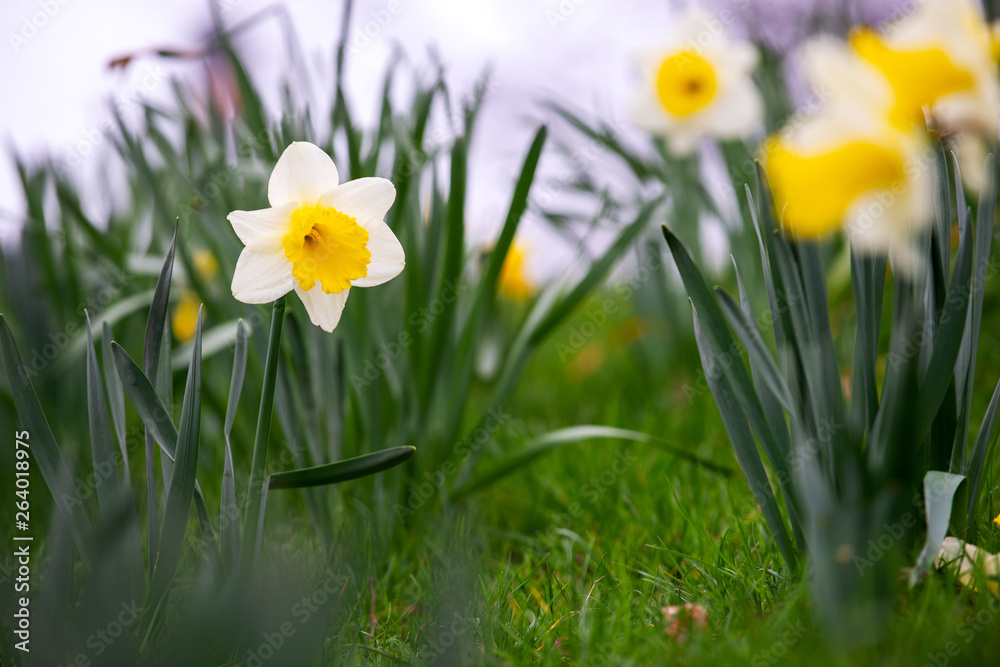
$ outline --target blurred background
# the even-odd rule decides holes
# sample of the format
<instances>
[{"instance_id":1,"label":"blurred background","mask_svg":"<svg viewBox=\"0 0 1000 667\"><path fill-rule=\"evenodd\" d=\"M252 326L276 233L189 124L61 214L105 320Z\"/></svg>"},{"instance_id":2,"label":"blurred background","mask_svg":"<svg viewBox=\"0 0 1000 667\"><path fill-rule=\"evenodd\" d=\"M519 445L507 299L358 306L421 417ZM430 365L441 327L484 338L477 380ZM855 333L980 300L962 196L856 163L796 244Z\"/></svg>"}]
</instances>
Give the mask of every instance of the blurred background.
<instances>
[{"instance_id":1,"label":"blurred background","mask_svg":"<svg viewBox=\"0 0 1000 667\"><path fill-rule=\"evenodd\" d=\"M628 123L628 105L635 81L632 57L637 49L661 40L673 16L693 3L596 0L359 0L355 4L346 63L355 119L366 127L375 124L382 74L391 60L401 55L428 74L439 61L452 89L463 95L488 71L490 84L472 151L468 205L469 241L491 241L499 226L525 146L537 124L553 120L542 103L551 99L612 127L624 141L642 145L643 135ZM170 103L172 78L225 86L224 77L207 66L196 51L213 32L209 4L203 0L182 0L167 4L132 3L122 0L11 0L0 6L0 22L5 43L0 52L0 86L11 93L0 105L0 136L8 157L0 161L0 237L9 241L21 222L26 207L10 152L15 152L31 164L44 155L64 166L72 178L84 183L99 172L90 169L112 150L105 136L112 127L112 106L128 120L140 115L143 101ZM249 23L234 41L271 109L277 109L281 80L293 69L301 89L317 108L326 108L333 94L335 46L343 18L343 3L308 0L283 5L261 0L221 0L219 9L226 27ZM891 15L902 0L832 3L809 0L710 0L702 4L719 16L732 35L754 37L782 52L821 26L834 28ZM564 270L573 258L573 245L553 242L554 231L529 217L521 231L530 246L546 248L544 254L529 253L527 270L541 280ZM572 206L568 159L549 152L543 158L537 198L554 208ZM592 172L605 172L611 182L620 166L603 151L576 147ZM726 257L725 240L708 225L706 250L721 261ZM100 198L82 198L84 209L101 219ZM175 51L186 57L165 59L153 56L156 49ZM405 81L399 82L397 96L409 95ZM297 36L298 43L288 44L288 34ZM625 177L617 185L631 187Z\"/></svg>"},{"instance_id":2,"label":"blurred background","mask_svg":"<svg viewBox=\"0 0 1000 667\"><path fill-rule=\"evenodd\" d=\"M357 121L368 126L375 123L382 75L388 63L400 53L427 73L438 59L452 88L465 94L489 70L491 83L472 157L468 212L472 242L497 231L526 143L544 115L538 103L549 97L570 103L589 114L623 121L630 85L630 56L637 44L655 41L670 16L666 3L557 1L361 0L355 4L346 65ZM170 78L196 79L210 76L201 60L139 58L124 67L109 67L114 59L150 49L196 50L212 32L208 2L189 0L160 5L111 0L94 2L21 0L3 3L0 14L5 43L0 56L0 86L18 93L7 98L0 112L0 135L8 148L29 159L44 154L70 165L74 177L85 180L91 166L110 150L103 140L103 128L111 128L110 105L117 105L127 118L140 112L142 101L170 101ZM224 21L229 27L265 13L235 41L271 108L278 108L279 82L291 70L290 52L308 65L307 92L320 109L328 106L333 91L336 36L340 34L343 8L340 2L305 1L279 5L262 0L226 0L220 4ZM25 207L11 159L0 160L0 209L6 238L18 226ZM539 246L546 243L545 227L528 223L522 231ZM545 262L532 262L532 271L551 272L568 257L552 258L547 251ZM288 22L301 42L288 45L283 26ZM558 182L559 170L551 163L542 167Z\"/></svg>"}]
</instances>

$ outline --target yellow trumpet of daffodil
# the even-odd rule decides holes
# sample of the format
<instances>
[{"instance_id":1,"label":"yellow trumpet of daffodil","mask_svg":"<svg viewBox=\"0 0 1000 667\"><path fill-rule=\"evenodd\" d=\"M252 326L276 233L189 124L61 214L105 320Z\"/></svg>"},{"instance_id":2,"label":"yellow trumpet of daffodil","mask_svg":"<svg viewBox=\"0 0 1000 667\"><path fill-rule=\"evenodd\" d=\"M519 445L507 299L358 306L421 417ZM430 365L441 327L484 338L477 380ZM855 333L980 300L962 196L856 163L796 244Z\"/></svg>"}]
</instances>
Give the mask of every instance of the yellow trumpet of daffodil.
<instances>
[{"instance_id":1,"label":"yellow trumpet of daffodil","mask_svg":"<svg viewBox=\"0 0 1000 667\"><path fill-rule=\"evenodd\" d=\"M865 28L855 30L850 37L851 47L859 56L882 73L890 86L893 98L890 120L901 129L923 124L927 112L935 124L948 131L970 129L993 136L997 134L1000 109L1000 89L991 27L985 22L978 4L969 0L924 0L914 12L894 22L881 33Z\"/></svg>"},{"instance_id":2,"label":"yellow trumpet of daffodil","mask_svg":"<svg viewBox=\"0 0 1000 667\"><path fill-rule=\"evenodd\" d=\"M528 277L526 269L526 261L529 254L528 248L522 241L515 241L509 248L504 260L498 280L500 293L512 301L520 301L530 298L536 290L536 284Z\"/></svg>"},{"instance_id":3,"label":"yellow trumpet of daffodil","mask_svg":"<svg viewBox=\"0 0 1000 667\"><path fill-rule=\"evenodd\" d=\"M803 69L811 82L828 95L821 109L811 115L795 120L762 144L762 157L780 224L790 235L802 239L816 239L842 228L848 231L852 244L863 249L893 252L894 263L903 270L916 267L917 259L912 244L915 234L930 224L933 207L933 166L925 132L916 128L902 129L890 119L892 95L878 70L840 43L825 38L809 43L802 52Z\"/></svg>"},{"instance_id":4,"label":"yellow trumpet of daffodil","mask_svg":"<svg viewBox=\"0 0 1000 667\"><path fill-rule=\"evenodd\" d=\"M171 329L176 340L185 343L190 342L195 336L201 303L193 293L186 293L183 297L174 307L171 319Z\"/></svg>"}]
</instances>

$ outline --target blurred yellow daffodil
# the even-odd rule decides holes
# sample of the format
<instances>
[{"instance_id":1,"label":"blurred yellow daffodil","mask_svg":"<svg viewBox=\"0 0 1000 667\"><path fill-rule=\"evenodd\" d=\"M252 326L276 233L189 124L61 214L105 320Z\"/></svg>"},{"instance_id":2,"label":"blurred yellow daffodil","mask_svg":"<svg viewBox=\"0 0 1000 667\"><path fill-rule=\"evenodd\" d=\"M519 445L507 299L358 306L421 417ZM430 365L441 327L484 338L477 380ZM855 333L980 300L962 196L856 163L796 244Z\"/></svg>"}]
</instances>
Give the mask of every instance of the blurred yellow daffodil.
<instances>
[{"instance_id":1,"label":"blurred yellow daffodil","mask_svg":"<svg viewBox=\"0 0 1000 667\"><path fill-rule=\"evenodd\" d=\"M536 290L536 285L528 276L526 270L526 260L529 253L528 248L523 242L515 241L509 248L499 275L499 287L501 294L511 300L524 300L530 298Z\"/></svg>"},{"instance_id":2,"label":"blurred yellow daffodil","mask_svg":"<svg viewBox=\"0 0 1000 667\"><path fill-rule=\"evenodd\" d=\"M268 303L294 289L304 304L312 322L326 331L332 331L338 324L351 287L367 287L381 284L401 273L405 262L403 248L383 219L395 198L395 188L390 181L380 178L362 178L339 185L338 171L331 158L317 146L307 142L293 142L281 155L270 177L267 195L272 208L255 211L233 211L228 218L245 247L238 260L232 283L233 297L245 303Z\"/></svg>"},{"instance_id":3,"label":"blurred yellow daffodil","mask_svg":"<svg viewBox=\"0 0 1000 667\"><path fill-rule=\"evenodd\" d=\"M632 107L634 122L646 130L666 137L671 151L678 155L691 154L702 137L735 138L749 135L761 125L762 100L750 77L758 61L757 51L750 43L729 40L721 23L712 14L696 10L683 15L663 46L642 50L637 57L642 81Z\"/></svg>"},{"instance_id":4,"label":"blurred yellow daffodil","mask_svg":"<svg viewBox=\"0 0 1000 667\"><path fill-rule=\"evenodd\" d=\"M209 281L213 280L219 274L219 267L217 259L210 251L203 249L198 249L193 254L193 265L199 276L202 280Z\"/></svg>"},{"instance_id":5,"label":"blurred yellow daffodil","mask_svg":"<svg viewBox=\"0 0 1000 667\"><path fill-rule=\"evenodd\" d=\"M201 303L193 293L188 292L183 297L174 307L171 320L171 328L175 339L183 343L190 342L195 336Z\"/></svg>"},{"instance_id":6,"label":"blurred yellow daffodil","mask_svg":"<svg viewBox=\"0 0 1000 667\"><path fill-rule=\"evenodd\" d=\"M850 36L851 47L860 57L883 73L893 93L893 105L890 114L891 122L903 129L924 124L925 112L929 112L934 122L949 131L968 128L992 135L997 134L1000 92L991 28L984 20L977 3L970 0L925 0L913 13L894 23L891 29L878 33L868 29L858 29Z\"/></svg>"},{"instance_id":7,"label":"blurred yellow daffodil","mask_svg":"<svg viewBox=\"0 0 1000 667\"><path fill-rule=\"evenodd\" d=\"M914 268L917 261L913 240L931 221L933 173L926 133L916 128L903 130L890 120L891 94L877 71L843 45L823 37L804 46L801 63L810 82L828 93L822 108L812 115L797 119L762 144L762 159L773 195L776 213L783 228L796 238L815 239L845 227L853 244L865 250L893 252L894 264L903 271Z\"/></svg>"}]
</instances>

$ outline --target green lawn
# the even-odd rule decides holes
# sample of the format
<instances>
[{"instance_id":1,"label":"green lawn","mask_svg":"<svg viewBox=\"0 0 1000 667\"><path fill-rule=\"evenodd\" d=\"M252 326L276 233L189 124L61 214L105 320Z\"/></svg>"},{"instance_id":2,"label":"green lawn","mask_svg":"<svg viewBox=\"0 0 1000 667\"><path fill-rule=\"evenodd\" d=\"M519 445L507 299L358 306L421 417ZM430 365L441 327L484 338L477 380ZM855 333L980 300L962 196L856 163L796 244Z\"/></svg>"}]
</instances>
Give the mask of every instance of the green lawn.
<instances>
[{"instance_id":1,"label":"green lawn","mask_svg":"<svg viewBox=\"0 0 1000 667\"><path fill-rule=\"evenodd\" d=\"M281 573L289 562L299 565L305 591L323 578L322 569L351 576L335 608L328 653L331 660L389 665L440 657L440 664L739 664L898 665L989 664L1000 644L1000 602L986 594L957 589L949 574L936 573L911 592L902 587L885 644L839 656L812 619L807 575L789 576L736 464L709 392L686 397L684 386L697 381L697 358L676 365L667 378L647 378L635 349L615 341L615 322L602 330L590 342L605 349L606 360L584 378L577 359L564 364L557 348L586 318L581 314L558 332L531 365L504 413L510 418L490 436L487 457L522 446L527 435L579 423L615 425L655 434L733 470L729 476L642 444L592 440L558 450L477 493L458 507L441 508L438 490L417 492L416 511L399 523L390 501L381 502L372 484L357 483L340 498L339 529L342 535L330 561L323 564L303 505L290 497L273 511L266 538L266 560ZM683 638L667 636L663 606L700 603L708 612L708 628L692 628ZM999 346L996 337L983 335L984 367L994 367ZM986 528L982 545L994 551L1000 546L1000 528ZM988 396L988 384L976 387L980 412Z\"/></svg>"}]
</instances>

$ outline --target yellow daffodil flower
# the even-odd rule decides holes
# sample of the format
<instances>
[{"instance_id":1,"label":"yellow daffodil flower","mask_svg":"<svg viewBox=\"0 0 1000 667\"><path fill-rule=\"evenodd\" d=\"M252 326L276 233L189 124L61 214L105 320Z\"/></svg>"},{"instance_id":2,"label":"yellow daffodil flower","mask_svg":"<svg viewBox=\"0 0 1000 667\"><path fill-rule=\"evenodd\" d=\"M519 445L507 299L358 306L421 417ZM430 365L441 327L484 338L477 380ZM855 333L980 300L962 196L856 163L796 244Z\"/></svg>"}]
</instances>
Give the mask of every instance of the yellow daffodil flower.
<instances>
[{"instance_id":1,"label":"yellow daffodil flower","mask_svg":"<svg viewBox=\"0 0 1000 667\"><path fill-rule=\"evenodd\" d=\"M193 254L193 264L195 269L202 280L207 281L213 280L219 274L219 267L218 262L214 255L209 251L204 249L198 249Z\"/></svg>"},{"instance_id":2,"label":"yellow daffodil flower","mask_svg":"<svg viewBox=\"0 0 1000 667\"><path fill-rule=\"evenodd\" d=\"M795 120L762 144L762 159L773 195L776 213L783 228L797 239L816 239L844 227L854 245L866 250L892 252L895 266L904 271L916 268L918 260L913 243L916 233L931 223L933 182L933 166L925 132L918 129L902 130L890 121L892 94L875 68L837 42L823 38L805 45L801 60L806 77L827 96L818 112Z\"/></svg>"},{"instance_id":3,"label":"yellow daffodil flower","mask_svg":"<svg viewBox=\"0 0 1000 667\"><path fill-rule=\"evenodd\" d=\"M526 259L529 253L527 247L523 243L515 241L509 248L499 275L499 287L501 294L511 300L518 301L530 298L536 290L536 286L526 273Z\"/></svg>"},{"instance_id":4,"label":"yellow daffodil flower","mask_svg":"<svg viewBox=\"0 0 1000 667\"><path fill-rule=\"evenodd\" d=\"M868 29L855 30L850 39L852 50L884 74L893 92L894 103L890 116L893 123L903 129L923 124L925 111L929 111L933 120L947 130L969 128L992 135L997 134L1000 93L991 29L984 20L977 3L970 0L925 0L912 14L893 24L892 29L880 34Z\"/></svg>"},{"instance_id":5,"label":"yellow daffodil flower","mask_svg":"<svg viewBox=\"0 0 1000 667\"><path fill-rule=\"evenodd\" d=\"M175 339L183 343L190 342L195 336L201 303L193 293L187 293L174 307L171 319L171 328Z\"/></svg>"},{"instance_id":6,"label":"yellow daffodil flower","mask_svg":"<svg viewBox=\"0 0 1000 667\"><path fill-rule=\"evenodd\" d=\"M690 154L703 137L734 138L750 135L762 124L762 100L750 77L758 61L757 51L750 43L729 41L721 23L712 15L702 11L692 11L682 17L664 45L639 52L638 59L642 82L631 109L635 123L646 130L666 137L671 151L678 155Z\"/></svg>"},{"instance_id":7,"label":"yellow daffodil flower","mask_svg":"<svg viewBox=\"0 0 1000 667\"><path fill-rule=\"evenodd\" d=\"M313 323L328 332L337 327L351 287L369 287L384 283L400 273L405 263L403 248L383 219L395 198L395 188L390 181L380 178L362 178L339 185L338 171L331 158L317 146L306 142L294 142L284 151L271 174L268 186L268 198L272 208L255 211L234 211L227 217L245 247L238 260L232 283L233 297L245 303L269 303L294 289L303 303Z\"/></svg>"}]
</instances>

